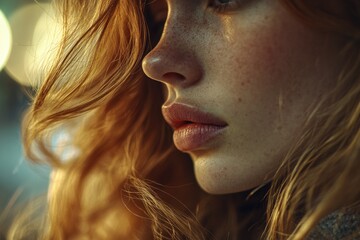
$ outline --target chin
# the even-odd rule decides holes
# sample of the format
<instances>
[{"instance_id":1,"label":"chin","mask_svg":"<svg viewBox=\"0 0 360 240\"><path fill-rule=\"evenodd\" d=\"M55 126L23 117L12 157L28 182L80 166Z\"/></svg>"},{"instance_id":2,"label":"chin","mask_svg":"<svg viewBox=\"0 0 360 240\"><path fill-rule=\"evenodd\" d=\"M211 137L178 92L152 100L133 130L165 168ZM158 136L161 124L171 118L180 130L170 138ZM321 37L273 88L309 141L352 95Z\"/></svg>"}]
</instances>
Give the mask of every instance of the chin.
<instances>
[{"instance_id":1,"label":"chin","mask_svg":"<svg viewBox=\"0 0 360 240\"><path fill-rule=\"evenodd\" d=\"M246 191L257 187L267 182L271 179L269 172L263 171L265 169L257 169L252 166L239 164L226 164L226 160L222 159L219 162L219 159L214 159L207 157L203 158L194 159L194 167L196 179L200 187L206 192L210 194L225 194L236 193Z\"/></svg>"}]
</instances>

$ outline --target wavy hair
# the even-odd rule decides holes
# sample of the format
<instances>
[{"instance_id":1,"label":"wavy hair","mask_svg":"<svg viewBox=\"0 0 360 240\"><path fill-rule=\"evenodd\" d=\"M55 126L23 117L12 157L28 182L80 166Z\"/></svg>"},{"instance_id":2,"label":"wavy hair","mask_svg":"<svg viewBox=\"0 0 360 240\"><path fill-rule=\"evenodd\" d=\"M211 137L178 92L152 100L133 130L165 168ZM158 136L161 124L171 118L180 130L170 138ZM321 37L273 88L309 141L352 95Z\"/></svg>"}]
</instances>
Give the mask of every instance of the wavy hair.
<instances>
[{"instance_id":1,"label":"wavy hair","mask_svg":"<svg viewBox=\"0 0 360 240\"><path fill-rule=\"evenodd\" d=\"M309 1L294 0L290 1L283 0L284 5L302 21L312 27L322 31L328 31L344 37L346 43L338 56L345 59L342 68L342 72L338 77L336 85L328 95L318 105L308 120L301 138L289 151L273 180L268 199L268 234L267 239L303 239L320 220L334 211L339 211L345 213L359 211L360 190L357 186L360 182L360 177L357 173L360 168L360 67L360 3L356 1L330 1L336 4L339 12L335 13L326 8L326 3L321 1L316 3ZM360 230L357 230L356 236L360 235ZM354 239L354 235L348 239Z\"/></svg>"},{"instance_id":2,"label":"wavy hair","mask_svg":"<svg viewBox=\"0 0 360 240\"><path fill-rule=\"evenodd\" d=\"M192 165L188 156L177 151L173 146L170 129L161 117L162 89L160 84L147 79L141 69L141 60L152 46L148 28L149 20L146 16L146 2L142 0L108 0L96 1L74 0L58 0L57 7L61 13L63 25L63 39L55 62L46 74L24 119L23 126L24 147L28 158L37 163L47 163L54 167L55 173L48 202L46 219L38 239L242 239L304 239L322 218L333 212L359 208L360 192L359 158L360 152L360 3L356 0L336 1L343 9L342 14L332 13L310 1L292 0L281 0L285 7L306 24L320 31L331 31L347 40L341 55L346 60L336 86L314 111L304 128L304 134L290 150L271 183L252 191L221 196L212 196L205 193L198 187L192 173ZM71 136L62 146L62 152L54 148L54 139L61 132ZM19 231L20 219L8 233L9 240L24 238L24 231ZM64 151L69 150L69 145L74 151L63 160Z\"/></svg>"}]
</instances>

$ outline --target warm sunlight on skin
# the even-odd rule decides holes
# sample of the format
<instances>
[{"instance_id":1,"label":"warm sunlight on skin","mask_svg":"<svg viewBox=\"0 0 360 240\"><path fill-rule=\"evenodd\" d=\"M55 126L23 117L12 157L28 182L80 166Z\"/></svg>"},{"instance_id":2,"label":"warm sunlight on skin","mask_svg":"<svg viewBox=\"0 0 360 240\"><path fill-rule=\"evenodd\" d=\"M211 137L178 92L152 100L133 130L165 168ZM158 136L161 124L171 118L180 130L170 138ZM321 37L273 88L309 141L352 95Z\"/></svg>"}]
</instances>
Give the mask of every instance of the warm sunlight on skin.
<instances>
[{"instance_id":1,"label":"warm sunlight on skin","mask_svg":"<svg viewBox=\"0 0 360 240\"><path fill-rule=\"evenodd\" d=\"M8 22L5 16L1 10L0 11L0 58L0 72L5 65L9 57L12 45L12 39L11 30Z\"/></svg>"},{"instance_id":2,"label":"warm sunlight on skin","mask_svg":"<svg viewBox=\"0 0 360 240\"><path fill-rule=\"evenodd\" d=\"M312 108L334 83L339 71L339 59L333 59L342 44L340 40L323 33L315 32L298 21L278 1L270 0L246 1L233 9L219 12L200 1L184 1L168 0L169 11L162 36L159 42L143 61L143 69L149 78L163 82L167 88L169 95L165 105L169 106L175 103L185 104L215 116L227 124L220 134L204 143L199 143L199 134L191 139L191 131L180 134L180 130L175 130L174 141L179 150L189 153L194 162L196 177L203 189L211 193L228 193L242 191L258 186L270 180L284 155L300 134L304 123ZM183 144L190 139L191 144Z\"/></svg>"}]
</instances>

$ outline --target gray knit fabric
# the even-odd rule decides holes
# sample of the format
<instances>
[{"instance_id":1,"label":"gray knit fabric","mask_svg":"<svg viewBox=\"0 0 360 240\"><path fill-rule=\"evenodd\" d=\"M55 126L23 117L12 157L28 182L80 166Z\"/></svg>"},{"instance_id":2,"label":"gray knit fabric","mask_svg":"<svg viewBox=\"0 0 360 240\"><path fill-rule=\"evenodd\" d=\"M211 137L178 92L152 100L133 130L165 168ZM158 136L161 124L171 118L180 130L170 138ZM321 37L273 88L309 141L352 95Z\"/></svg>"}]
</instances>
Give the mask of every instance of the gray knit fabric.
<instances>
[{"instance_id":1,"label":"gray knit fabric","mask_svg":"<svg viewBox=\"0 0 360 240\"><path fill-rule=\"evenodd\" d=\"M360 240L360 214L353 214L338 212L336 212L329 215L322 220L320 222L310 234L306 240Z\"/></svg>"}]
</instances>

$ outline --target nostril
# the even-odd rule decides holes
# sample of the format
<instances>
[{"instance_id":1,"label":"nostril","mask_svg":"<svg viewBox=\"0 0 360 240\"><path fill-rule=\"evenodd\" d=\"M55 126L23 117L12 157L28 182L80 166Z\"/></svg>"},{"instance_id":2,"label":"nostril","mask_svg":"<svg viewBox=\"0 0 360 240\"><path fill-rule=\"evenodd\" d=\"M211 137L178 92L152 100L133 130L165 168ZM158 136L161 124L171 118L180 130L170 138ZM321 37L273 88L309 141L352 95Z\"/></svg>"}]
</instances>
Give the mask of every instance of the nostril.
<instances>
[{"instance_id":1,"label":"nostril","mask_svg":"<svg viewBox=\"0 0 360 240\"><path fill-rule=\"evenodd\" d=\"M173 80L178 81L182 81L186 79L185 76L182 75L178 73L174 72L167 72L169 73L165 73L163 76L163 79L166 80L175 81Z\"/></svg>"},{"instance_id":2,"label":"nostril","mask_svg":"<svg viewBox=\"0 0 360 240\"><path fill-rule=\"evenodd\" d=\"M202 75L202 69L197 58L191 54L187 54L183 48L177 49L172 50L172 45L167 44L163 42L145 56L142 62L142 67L144 72L150 79L162 82L171 85L175 85L183 87L188 87L194 84L201 79Z\"/></svg>"}]
</instances>

